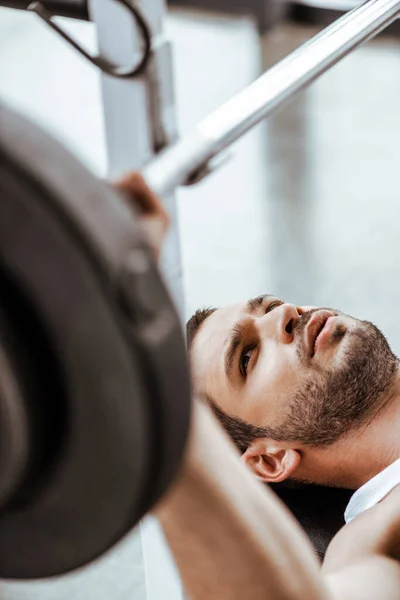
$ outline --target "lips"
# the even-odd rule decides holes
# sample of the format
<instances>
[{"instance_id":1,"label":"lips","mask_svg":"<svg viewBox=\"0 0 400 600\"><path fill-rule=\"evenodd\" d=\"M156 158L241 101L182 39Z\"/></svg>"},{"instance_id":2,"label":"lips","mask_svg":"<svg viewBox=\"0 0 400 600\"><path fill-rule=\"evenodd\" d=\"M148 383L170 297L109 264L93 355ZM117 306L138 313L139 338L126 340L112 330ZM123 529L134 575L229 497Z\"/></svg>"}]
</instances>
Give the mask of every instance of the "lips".
<instances>
[{"instance_id":1,"label":"lips","mask_svg":"<svg viewBox=\"0 0 400 600\"><path fill-rule=\"evenodd\" d=\"M311 357L315 355L316 349L316 343L319 337L322 333L326 325L329 318L336 316L334 312L323 310L314 313L310 319L306 327L305 332L305 341L308 352Z\"/></svg>"}]
</instances>

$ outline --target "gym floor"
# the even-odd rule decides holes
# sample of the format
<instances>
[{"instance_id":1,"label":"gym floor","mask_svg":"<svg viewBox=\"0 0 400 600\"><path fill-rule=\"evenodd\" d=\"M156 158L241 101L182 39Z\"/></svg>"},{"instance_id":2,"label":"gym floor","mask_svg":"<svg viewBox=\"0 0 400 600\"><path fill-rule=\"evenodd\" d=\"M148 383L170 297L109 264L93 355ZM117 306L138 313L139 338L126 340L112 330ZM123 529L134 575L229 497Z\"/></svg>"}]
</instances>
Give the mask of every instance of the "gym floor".
<instances>
[{"instance_id":1,"label":"gym floor","mask_svg":"<svg viewBox=\"0 0 400 600\"><path fill-rule=\"evenodd\" d=\"M332 306L377 323L391 341L393 349L400 354L400 322L396 310L400 295L400 192L399 188L400 82L400 40L382 37L357 50L289 103L285 109L254 130L232 148L229 163L197 186L178 191L183 269L187 317L199 306L224 304L268 291L299 304ZM87 65L32 16L0 8L0 96L56 133L98 174L105 175L106 164L98 72ZM316 33L316 28L283 24L260 39L251 19L188 11L172 10L168 20L168 31L174 43L177 109L180 132L187 132L198 120L257 77L265 69ZM147 599L141 548L135 533L111 553L86 570L52 582L0 584L2 600L126 599ZM90 24L68 23L68 29L93 48L94 36Z\"/></svg>"}]
</instances>

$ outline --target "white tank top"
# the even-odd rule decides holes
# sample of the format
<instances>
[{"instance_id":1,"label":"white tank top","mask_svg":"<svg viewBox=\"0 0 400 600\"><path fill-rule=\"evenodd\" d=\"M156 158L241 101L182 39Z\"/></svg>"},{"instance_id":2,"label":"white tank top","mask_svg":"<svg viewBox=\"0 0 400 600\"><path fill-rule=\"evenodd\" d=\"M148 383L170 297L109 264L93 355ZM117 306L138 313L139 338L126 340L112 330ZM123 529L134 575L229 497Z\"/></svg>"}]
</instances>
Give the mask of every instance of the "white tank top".
<instances>
[{"instance_id":1,"label":"white tank top","mask_svg":"<svg viewBox=\"0 0 400 600\"><path fill-rule=\"evenodd\" d=\"M347 524L357 516L366 510L373 507L378 503L400 483L400 459L398 459L366 483L353 494L346 509L344 517Z\"/></svg>"}]
</instances>

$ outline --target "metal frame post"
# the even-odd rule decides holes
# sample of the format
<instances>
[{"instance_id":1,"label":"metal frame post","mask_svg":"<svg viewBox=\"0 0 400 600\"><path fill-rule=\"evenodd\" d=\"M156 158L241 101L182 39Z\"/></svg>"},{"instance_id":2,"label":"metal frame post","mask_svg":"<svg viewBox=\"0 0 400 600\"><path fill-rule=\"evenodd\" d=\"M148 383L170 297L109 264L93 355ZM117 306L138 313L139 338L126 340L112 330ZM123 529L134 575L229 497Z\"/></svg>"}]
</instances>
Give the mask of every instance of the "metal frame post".
<instances>
[{"instance_id":1,"label":"metal frame post","mask_svg":"<svg viewBox=\"0 0 400 600\"><path fill-rule=\"evenodd\" d=\"M171 48L163 30L166 8L164 0L140 0L136 4L140 9L152 32L152 56L144 74L133 79L118 79L102 74L102 89L110 178L115 178L130 170L144 167L158 150L174 141L176 137ZM126 10L112 0L90 0L89 13L97 28L99 49L102 55L116 64L128 64L141 54L140 36ZM174 599L179 600L181 592L180 581L169 550L157 521L148 516L140 525L141 545L145 571L146 593L148 600L162 600L165 590L174 590ZM173 189L161 196L171 218L170 232L165 244L161 261L161 269L180 313L184 315L184 305L177 211Z\"/></svg>"},{"instance_id":2,"label":"metal frame post","mask_svg":"<svg viewBox=\"0 0 400 600\"><path fill-rule=\"evenodd\" d=\"M164 20L166 13L166 6L164 0L131 0L141 11L149 26L152 36L152 54L146 70L139 76L132 79L118 79L102 73L102 91L110 178L114 179L130 170L143 167L163 147L173 142L176 138L176 126L174 100L171 47L164 33ZM112 0L89 0L89 17L96 24L99 49L102 55L115 64L130 64L135 58L140 59L142 49L137 28L126 8ZM165 244L161 261L161 268L179 311L183 315L184 304L179 239L179 231L175 198L172 190L161 196L171 218L170 232Z\"/></svg>"}]
</instances>

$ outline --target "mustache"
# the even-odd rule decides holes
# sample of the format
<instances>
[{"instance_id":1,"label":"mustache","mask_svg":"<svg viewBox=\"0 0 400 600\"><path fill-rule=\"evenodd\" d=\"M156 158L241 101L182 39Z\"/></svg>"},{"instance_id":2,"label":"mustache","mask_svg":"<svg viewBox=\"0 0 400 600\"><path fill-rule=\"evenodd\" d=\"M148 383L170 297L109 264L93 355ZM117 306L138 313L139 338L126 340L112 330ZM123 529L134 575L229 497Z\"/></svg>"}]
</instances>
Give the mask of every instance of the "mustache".
<instances>
[{"instance_id":1,"label":"mustache","mask_svg":"<svg viewBox=\"0 0 400 600\"><path fill-rule=\"evenodd\" d=\"M298 319L294 325L293 328L293 332L295 336L299 336L303 333L305 328L313 315L317 312L321 310L333 310L331 309L319 308L315 308L303 313Z\"/></svg>"},{"instance_id":2,"label":"mustache","mask_svg":"<svg viewBox=\"0 0 400 600\"><path fill-rule=\"evenodd\" d=\"M295 325L294 324L293 330L300 328L300 329L305 327L311 318L314 313L324 310L332 312L339 316L342 315L346 315L342 311L328 307L317 307L303 313L299 318Z\"/></svg>"},{"instance_id":3,"label":"mustache","mask_svg":"<svg viewBox=\"0 0 400 600\"><path fill-rule=\"evenodd\" d=\"M294 325L293 330L294 337L297 339L298 343L301 343L303 339L303 334L306 327L313 315L317 312L324 310L332 311L337 315L344 314L337 310L326 307L317 307L319 308L312 309L302 314ZM338 341L346 334L346 329L343 325L339 324L336 328L332 335L334 340Z\"/></svg>"}]
</instances>

